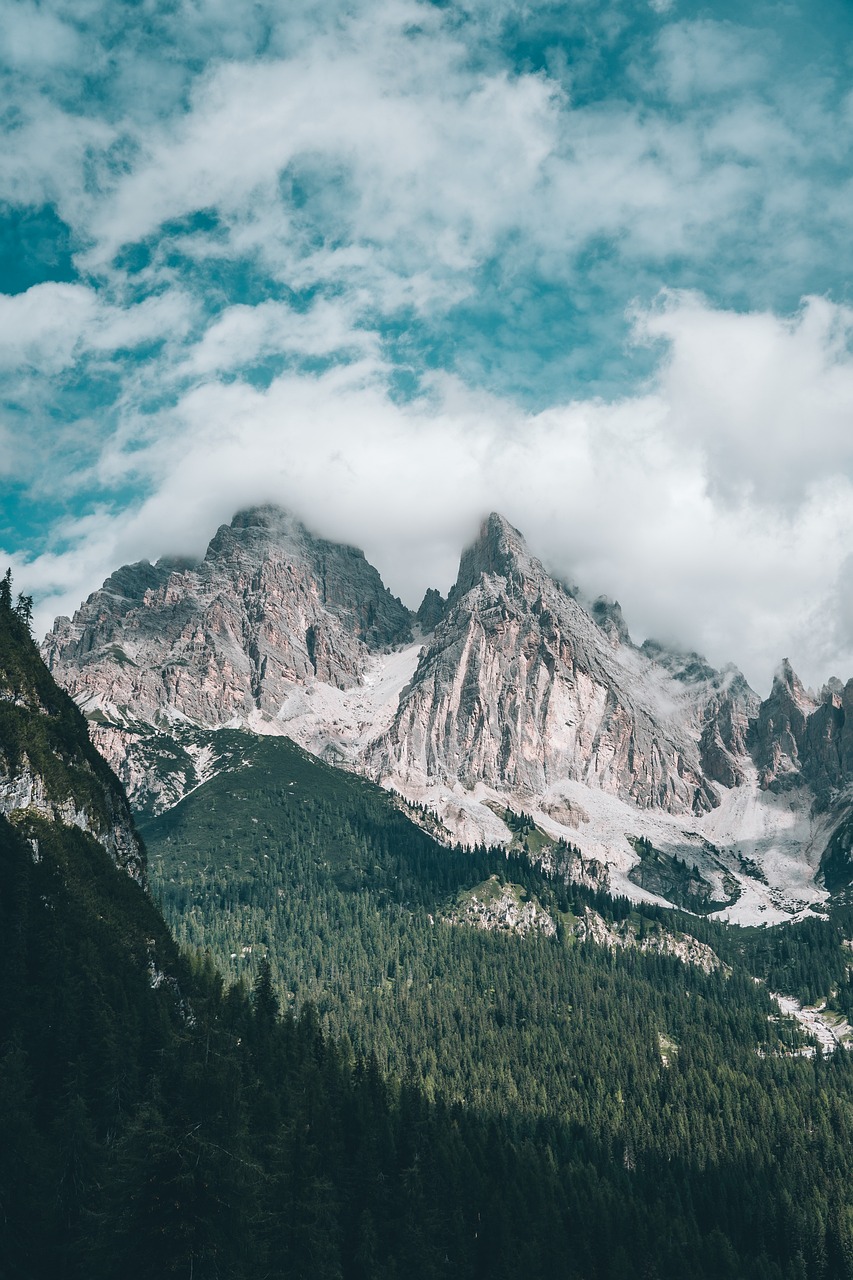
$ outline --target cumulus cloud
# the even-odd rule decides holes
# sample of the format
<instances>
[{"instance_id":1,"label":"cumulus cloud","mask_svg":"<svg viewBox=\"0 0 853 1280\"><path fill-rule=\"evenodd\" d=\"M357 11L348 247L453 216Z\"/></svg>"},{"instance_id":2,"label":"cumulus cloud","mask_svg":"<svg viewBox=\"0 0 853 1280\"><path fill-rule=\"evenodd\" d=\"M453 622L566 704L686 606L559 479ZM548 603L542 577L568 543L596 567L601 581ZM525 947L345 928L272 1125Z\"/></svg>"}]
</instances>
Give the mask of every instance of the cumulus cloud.
<instances>
[{"instance_id":1,"label":"cumulus cloud","mask_svg":"<svg viewBox=\"0 0 853 1280\"><path fill-rule=\"evenodd\" d=\"M0 33L6 57L14 66L26 68L41 68L76 63L81 53L80 40L77 31L58 16L24 0L13 6L7 6L0 10Z\"/></svg>"},{"instance_id":2,"label":"cumulus cloud","mask_svg":"<svg viewBox=\"0 0 853 1280\"><path fill-rule=\"evenodd\" d=\"M253 306L237 305L228 308L208 327L201 341L190 350L181 372L191 376L220 375L233 369L240 369L265 356L282 354L320 357L343 352L367 354L378 350L378 336L353 323L352 306L320 298L308 310L296 310L287 304L268 301Z\"/></svg>"},{"instance_id":3,"label":"cumulus cloud","mask_svg":"<svg viewBox=\"0 0 853 1280\"><path fill-rule=\"evenodd\" d=\"M698 295L665 294L657 308L637 318L639 335L666 339L669 349L661 374L661 388L667 402L671 433L687 449L701 450L712 489L731 499L758 499L795 512L816 484L853 473L853 438L850 428L853 405L853 309L818 298L807 298L794 316L786 319L767 312L738 314L710 309Z\"/></svg>"},{"instance_id":4,"label":"cumulus cloud","mask_svg":"<svg viewBox=\"0 0 853 1280\"><path fill-rule=\"evenodd\" d=\"M692 97L724 93L755 86L756 81L761 82L766 74L766 59L757 41L755 45L744 39L744 30L729 23L704 19L669 23L663 28L656 43L659 57L658 70L668 96L675 102L683 103Z\"/></svg>"}]
</instances>

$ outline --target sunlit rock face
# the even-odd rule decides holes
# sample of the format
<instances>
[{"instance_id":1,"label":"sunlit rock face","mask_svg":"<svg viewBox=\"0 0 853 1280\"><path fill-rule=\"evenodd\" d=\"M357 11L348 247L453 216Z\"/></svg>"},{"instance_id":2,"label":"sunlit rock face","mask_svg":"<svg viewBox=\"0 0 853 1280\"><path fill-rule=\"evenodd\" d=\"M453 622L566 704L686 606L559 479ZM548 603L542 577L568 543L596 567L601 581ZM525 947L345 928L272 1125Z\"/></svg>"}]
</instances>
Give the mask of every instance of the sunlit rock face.
<instances>
[{"instance_id":1,"label":"sunlit rock face","mask_svg":"<svg viewBox=\"0 0 853 1280\"><path fill-rule=\"evenodd\" d=\"M358 550L312 537L299 522L276 508L264 507L241 513L217 532L200 564L162 560L155 567L143 562L118 571L80 607L72 620L58 618L42 649L49 667L84 708L100 707L109 719L154 722L163 714L184 717L195 724L213 727L248 719L255 713L275 715L293 684L316 679L344 690L359 682L371 652L410 636L411 613L383 587L379 575Z\"/></svg>"},{"instance_id":2,"label":"sunlit rock face","mask_svg":"<svg viewBox=\"0 0 853 1280\"><path fill-rule=\"evenodd\" d=\"M571 778L610 792L643 808L658 807L672 813L700 813L716 805L716 796L703 769L700 741L703 733L718 750L717 775L724 773L725 755L741 748L752 695L743 681L746 703L737 684L706 667L692 682L680 679L632 645L617 605L599 600L589 611L529 553L519 532L494 513L483 525L479 538L463 555L445 615L423 655L390 730L371 748L371 769L409 779L456 779L469 788L479 782L500 790L538 795L557 779ZM728 770L733 783L738 775L734 765Z\"/></svg>"}]
</instances>

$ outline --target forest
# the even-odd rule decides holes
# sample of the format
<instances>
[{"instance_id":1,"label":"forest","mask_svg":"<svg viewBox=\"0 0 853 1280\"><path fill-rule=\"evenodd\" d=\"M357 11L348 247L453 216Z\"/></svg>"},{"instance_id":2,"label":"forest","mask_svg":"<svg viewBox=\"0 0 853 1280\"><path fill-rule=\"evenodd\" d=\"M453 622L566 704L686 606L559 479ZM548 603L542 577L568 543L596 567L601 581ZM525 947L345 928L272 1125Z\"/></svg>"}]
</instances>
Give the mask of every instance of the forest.
<instances>
[{"instance_id":1,"label":"forest","mask_svg":"<svg viewBox=\"0 0 853 1280\"><path fill-rule=\"evenodd\" d=\"M26 810L0 820L0 1252L6 1274L17 1277L316 1277L322 1280L394 1280L398 1277L565 1277L569 1280L689 1277L795 1280L853 1276L853 1058L804 1056L802 1036L771 1002L761 978L832 988L846 1001L842 918L751 937L682 912L636 912L628 902L570 884L501 849L444 849L371 784L328 769L281 741L146 826L152 893L118 869L93 834ZM78 772L92 786L85 721L37 665L25 618L0 603L0 679L11 769L20 768L30 740L55 758L53 787L73 791ZM542 904L559 924L554 937L488 932L450 921L452 905L494 874ZM581 942L573 926L588 912L636 924L637 936L688 931L714 949L722 962L710 973L664 953ZM107 798L118 783L102 773Z\"/></svg>"}]
</instances>

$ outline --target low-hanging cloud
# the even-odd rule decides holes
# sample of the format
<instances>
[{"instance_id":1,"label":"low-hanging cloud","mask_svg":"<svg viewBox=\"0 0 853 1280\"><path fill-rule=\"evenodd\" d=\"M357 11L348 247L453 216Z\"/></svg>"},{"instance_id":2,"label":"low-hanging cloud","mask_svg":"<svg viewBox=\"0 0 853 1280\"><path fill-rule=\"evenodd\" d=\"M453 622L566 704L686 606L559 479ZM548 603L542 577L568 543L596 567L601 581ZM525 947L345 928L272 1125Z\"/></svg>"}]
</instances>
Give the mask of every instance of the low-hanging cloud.
<instances>
[{"instance_id":1,"label":"low-hanging cloud","mask_svg":"<svg viewBox=\"0 0 853 1280\"><path fill-rule=\"evenodd\" d=\"M636 321L638 336L667 342L657 377L645 393L612 401L575 401L534 415L437 373L419 398L401 404L389 393L389 370L374 353L314 375L286 371L262 389L240 381L196 386L160 416L147 416L101 453L104 484L142 483L150 493L131 515L102 511L63 528L72 548L61 556L47 554L26 566L27 587L55 591L40 608L43 625L58 607L69 608L121 560L177 552L201 554L214 529L240 506L271 500L289 506L318 533L362 545L394 591L415 607L426 586L450 587L460 551L484 513L495 507L519 526L548 566L589 593L618 596L637 637L656 634L704 651L717 663L735 660L762 691L781 656L789 656L810 682L853 671L853 631L837 607L839 581L846 581L853 552L853 486L835 464L853 372L843 338L851 320L846 310L811 299L794 319L717 312L695 295L671 296ZM735 473L743 478L736 490L722 482Z\"/></svg>"}]
</instances>

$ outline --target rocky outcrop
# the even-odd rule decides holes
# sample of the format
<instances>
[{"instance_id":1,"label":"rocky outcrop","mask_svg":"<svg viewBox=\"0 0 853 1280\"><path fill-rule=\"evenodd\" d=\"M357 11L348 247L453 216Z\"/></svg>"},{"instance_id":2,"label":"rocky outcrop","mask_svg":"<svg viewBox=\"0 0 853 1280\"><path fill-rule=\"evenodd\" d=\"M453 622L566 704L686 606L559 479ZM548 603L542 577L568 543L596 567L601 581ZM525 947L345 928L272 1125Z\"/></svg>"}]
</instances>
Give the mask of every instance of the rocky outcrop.
<instances>
[{"instance_id":1,"label":"rocky outcrop","mask_svg":"<svg viewBox=\"0 0 853 1280\"><path fill-rule=\"evenodd\" d=\"M593 619L615 647L622 645L631 645L631 637L620 606L619 601L613 601L605 596L600 596L592 604L590 612Z\"/></svg>"},{"instance_id":2,"label":"rocky outcrop","mask_svg":"<svg viewBox=\"0 0 853 1280\"><path fill-rule=\"evenodd\" d=\"M638 927L629 921L608 923L598 912L586 907L574 930L579 941L590 942L613 950L631 948L647 953L674 956L683 962L697 967L710 974L724 967L721 960L714 951L691 935L671 932L658 925Z\"/></svg>"},{"instance_id":3,"label":"rocky outcrop","mask_svg":"<svg viewBox=\"0 0 853 1280\"><path fill-rule=\"evenodd\" d=\"M750 724L758 715L760 700L747 683L741 672L730 664L718 672L696 651L685 652L670 648L655 640L645 640L640 652L668 674L690 694L692 722L699 730L699 756L702 769L708 778L727 788L739 787L744 779L743 761L748 757Z\"/></svg>"},{"instance_id":4,"label":"rocky outcrop","mask_svg":"<svg viewBox=\"0 0 853 1280\"><path fill-rule=\"evenodd\" d=\"M806 692L786 658L775 675L770 695L761 705L751 732L751 750L759 770L761 785L775 791L782 791L805 784L814 792L819 808L827 808L853 779L853 679L844 684L836 678L831 679L817 696Z\"/></svg>"},{"instance_id":5,"label":"rocky outcrop","mask_svg":"<svg viewBox=\"0 0 853 1280\"><path fill-rule=\"evenodd\" d=\"M700 741L700 761L706 775L726 788L734 788L744 782L744 762L747 757L751 723L758 713L759 701L737 668L729 667L711 680L701 712L703 719Z\"/></svg>"},{"instance_id":6,"label":"rocky outcrop","mask_svg":"<svg viewBox=\"0 0 853 1280\"><path fill-rule=\"evenodd\" d=\"M494 513L484 524L476 544L464 551L446 615L421 659L390 730L369 750L369 767L379 776L399 776L408 780L458 780L467 788L479 783L517 794L540 795L552 781L568 777L607 790L643 808L658 807L673 813L697 813L713 808L718 799L702 772L697 739L671 705L676 694L660 695L667 676L634 649L613 644L613 637L529 553L519 532Z\"/></svg>"},{"instance_id":7,"label":"rocky outcrop","mask_svg":"<svg viewBox=\"0 0 853 1280\"><path fill-rule=\"evenodd\" d=\"M70 619L60 618L44 642L43 654L51 669L84 709L100 708L114 725L136 720L151 724L175 715L198 725L214 727L276 714L293 685L318 680L342 689L358 684L370 653L411 637L411 613L384 588L378 574L358 550L312 537L299 522L274 507L244 511L218 530L200 564L170 561L129 566L115 574Z\"/></svg>"},{"instance_id":8,"label":"rocky outcrop","mask_svg":"<svg viewBox=\"0 0 853 1280\"><path fill-rule=\"evenodd\" d=\"M479 888L471 891L447 918L448 923L469 925L485 931L508 932L524 936L536 931L552 938L557 930L554 920L535 898L529 898L519 885L501 885L494 875Z\"/></svg>"},{"instance_id":9,"label":"rocky outcrop","mask_svg":"<svg viewBox=\"0 0 853 1280\"><path fill-rule=\"evenodd\" d=\"M139 882L145 879L144 854L127 806L117 797L105 792L103 797L104 811L102 805L88 806L73 795L60 795L52 792L25 755L18 769L12 775L0 767L0 812L13 822L33 815L68 826L73 826L93 836L109 855L114 863Z\"/></svg>"},{"instance_id":10,"label":"rocky outcrop","mask_svg":"<svg viewBox=\"0 0 853 1280\"><path fill-rule=\"evenodd\" d=\"M786 658L775 675L770 695L760 706L753 740L753 755L758 768L762 786L782 790L799 781L801 756L806 739L806 729L809 718L816 709L814 702L807 694Z\"/></svg>"},{"instance_id":11,"label":"rocky outcrop","mask_svg":"<svg viewBox=\"0 0 853 1280\"><path fill-rule=\"evenodd\" d=\"M415 616L415 620L424 632L432 632L444 616L448 603L435 588L429 588L426 592Z\"/></svg>"},{"instance_id":12,"label":"rocky outcrop","mask_svg":"<svg viewBox=\"0 0 853 1280\"><path fill-rule=\"evenodd\" d=\"M87 832L106 850L113 862L135 880L145 882L145 853L119 782L90 741L85 720L69 696L56 686L43 664L26 627L10 608L0 603L0 812L30 837L37 858L39 841L32 829L34 821L42 820Z\"/></svg>"}]
</instances>

